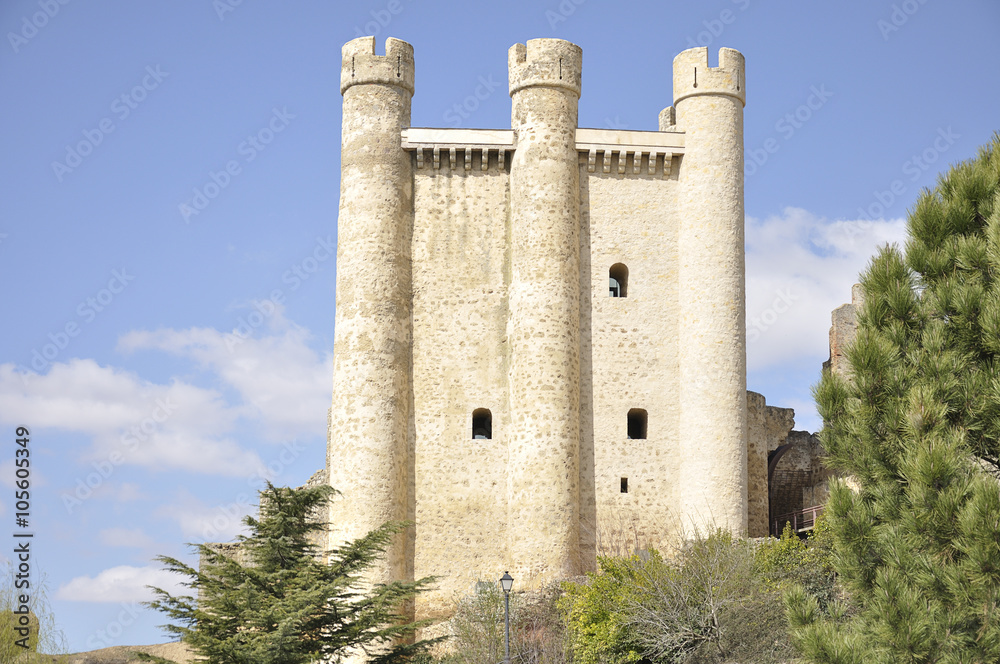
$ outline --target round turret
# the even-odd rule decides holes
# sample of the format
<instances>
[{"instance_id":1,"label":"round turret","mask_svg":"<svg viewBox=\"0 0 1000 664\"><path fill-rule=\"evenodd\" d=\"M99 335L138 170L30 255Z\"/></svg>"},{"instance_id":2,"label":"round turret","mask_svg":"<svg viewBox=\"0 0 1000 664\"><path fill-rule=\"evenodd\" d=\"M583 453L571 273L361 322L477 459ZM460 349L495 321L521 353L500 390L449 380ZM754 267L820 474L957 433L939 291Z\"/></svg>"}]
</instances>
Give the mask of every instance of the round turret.
<instances>
[{"instance_id":1,"label":"round turret","mask_svg":"<svg viewBox=\"0 0 1000 664\"><path fill-rule=\"evenodd\" d=\"M744 107L746 102L745 83L745 58L740 52L729 48L721 48L719 52L719 67L708 67L708 51L704 46L683 51L673 59L673 91L675 104L687 98L698 95L721 95L736 98Z\"/></svg>"},{"instance_id":2,"label":"round turret","mask_svg":"<svg viewBox=\"0 0 1000 664\"><path fill-rule=\"evenodd\" d=\"M685 133L685 151L678 174L678 284L680 308L679 330L680 440L684 483L680 492L680 517L688 533L723 528L740 535L746 534L748 495L746 429L746 392L744 235L743 112L745 101L745 75L743 55L733 49L720 49L720 67L708 68L707 48L685 50L675 58L673 71L676 129Z\"/></svg>"},{"instance_id":3,"label":"round turret","mask_svg":"<svg viewBox=\"0 0 1000 664\"><path fill-rule=\"evenodd\" d=\"M414 92L414 62L412 45L404 41L389 37L386 42L386 56L375 55L375 37L369 36L355 39L345 44L342 51L341 94L345 93L350 86L362 84L379 84L397 86L407 90L411 96Z\"/></svg>"},{"instance_id":4,"label":"round turret","mask_svg":"<svg viewBox=\"0 0 1000 664\"><path fill-rule=\"evenodd\" d=\"M509 80L509 90L512 97L522 89L536 86L543 87L562 88L571 92L579 99L581 90L582 48L565 40L547 38L531 39L525 44L516 44L509 49L508 56Z\"/></svg>"},{"instance_id":5,"label":"round turret","mask_svg":"<svg viewBox=\"0 0 1000 664\"><path fill-rule=\"evenodd\" d=\"M413 206L411 157L402 147L401 130L409 126L414 67L412 47L404 41L388 38L385 56L376 55L374 37L362 37L343 46L341 89L344 97L342 133L340 206L337 224L337 265L333 403L330 420L329 483L341 493L331 504L331 547L361 537L388 521L402 521L407 519L410 381L411 260L409 232ZM385 559L372 569L370 581L381 583L408 578L411 571L403 534L388 547Z\"/></svg>"},{"instance_id":6,"label":"round turret","mask_svg":"<svg viewBox=\"0 0 1000 664\"><path fill-rule=\"evenodd\" d=\"M579 574L580 322L579 168L576 137L582 56L580 47L558 39L537 39L513 46L509 52L512 127L517 137L510 175L511 279L509 289L509 318L510 362L509 385L512 432L508 447L508 521L510 566L531 588Z\"/></svg>"}]
</instances>

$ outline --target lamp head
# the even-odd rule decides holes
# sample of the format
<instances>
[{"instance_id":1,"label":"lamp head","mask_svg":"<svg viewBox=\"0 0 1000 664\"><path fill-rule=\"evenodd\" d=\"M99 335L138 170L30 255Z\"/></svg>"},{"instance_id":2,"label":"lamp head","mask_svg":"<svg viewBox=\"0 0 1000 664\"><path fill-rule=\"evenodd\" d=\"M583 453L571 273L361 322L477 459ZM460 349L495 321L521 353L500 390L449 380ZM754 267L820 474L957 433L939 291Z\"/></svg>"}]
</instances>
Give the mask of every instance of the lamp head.
<instances>
[{"instance_id":1,"label":"lamp head","mask_svg":"<svg viewBox=\"0 0 1000 664\"><path fill-rule=\"evenodd\" d=\"M513 576L512 578L506 570L503 576L499 580L502 588L505 593L509 593L512 587L513 581Z\"/></svg>"}]
</instances>

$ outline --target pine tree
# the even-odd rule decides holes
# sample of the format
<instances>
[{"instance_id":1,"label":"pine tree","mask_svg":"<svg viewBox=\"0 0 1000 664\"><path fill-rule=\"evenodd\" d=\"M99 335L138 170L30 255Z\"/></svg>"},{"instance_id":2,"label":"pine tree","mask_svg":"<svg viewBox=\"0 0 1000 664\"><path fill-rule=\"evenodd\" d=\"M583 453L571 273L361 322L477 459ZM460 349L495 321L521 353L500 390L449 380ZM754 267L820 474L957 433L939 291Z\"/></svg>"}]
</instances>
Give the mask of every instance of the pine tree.
<instances>
[{"instance_id":1,"label":"pine tree","mask_svg":"<svg viewBox=\"0 0 1000 664\"><path fill-rule=\"evenodd\" d=\"M893 246L881 250L861 278L864 300L859 314L857 337L846 353L852 370L847 378L826 373L814 391L825 425L821 435L831 466L854 479L854 489L842 481L833 486L827 512L834 541L834 565L846 595L846 603L825 612L801 589L785 597L794 640L808 661L835 664L906 662L974 663L1000 661L1000 295L1000 133L974 159L957 165L941 177L933 191L924 191L909 215L906 250Z\"/></svg>"},{"instance_id":2,"label":"pine tree","mask_svg":"<svg viewBox=\"0 0 1000 664\"><path fill-rule=\"evenodd\" d=\"M260 519L245 518L251 535L240 537L240 556L209 545L196 545L203 562L198 570L165 555L157 558L167 569L187 577L185 585L197 591L197 596L174 597L160 588L152 588L159 599L148 603L178 623L162 626L169 632L183 639L202 660L218 664L295 664L318 661L337 661L351 652L365 652L375 664L403 662L427 650L435 641L407 642L425 622L408 622L403 614L415 595L428 587L432 578L365 587L361 575L381 556L391 539L407 525L389 523L357 540L327 552L328 562L323 562L309 536L326 529L320 516L334 490L327 486L299 489L269 487L261 496Z\"/></svg>"}]
</instances>

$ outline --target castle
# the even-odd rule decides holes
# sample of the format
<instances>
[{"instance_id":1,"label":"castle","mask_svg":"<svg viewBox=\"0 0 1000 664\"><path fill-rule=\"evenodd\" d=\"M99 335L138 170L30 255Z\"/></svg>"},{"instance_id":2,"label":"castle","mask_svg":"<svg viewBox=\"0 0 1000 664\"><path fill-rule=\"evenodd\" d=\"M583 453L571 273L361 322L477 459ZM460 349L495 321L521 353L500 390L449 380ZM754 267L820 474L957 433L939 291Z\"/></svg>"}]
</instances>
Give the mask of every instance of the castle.
<instances>
[{"instance_id":1,"label":"castle","mask_svg":"<svg viewBox=\"0 0 1000 664\"><path fill-rule=\"evenodd\" d=\"M415 59L410 44L390 37L381 56L372 37L363 37L344 45L340 85L343 96L342 175L338 232L334 380L325 481L340 491L331 509L330 547L361 536L390 519L416 523L394 543L372 581L439 576L438 591L417 598L417 617L440 615L478 579L494 579L508 569L523 590L593 569L602 536L627 513L648 543L718 526L740 535L768 533L768 454L782 444L791 427L791 410L768 408L760 395L746 393L743 158L744 56L721 48L718 67L709 67L707 48L684 50L673 61L673 105L660 112L658 132L578 128L583 51L565 40L537 39L513 46L509 53L510 129L441 129L410 126Z\"/></svg>"}]
</instances>

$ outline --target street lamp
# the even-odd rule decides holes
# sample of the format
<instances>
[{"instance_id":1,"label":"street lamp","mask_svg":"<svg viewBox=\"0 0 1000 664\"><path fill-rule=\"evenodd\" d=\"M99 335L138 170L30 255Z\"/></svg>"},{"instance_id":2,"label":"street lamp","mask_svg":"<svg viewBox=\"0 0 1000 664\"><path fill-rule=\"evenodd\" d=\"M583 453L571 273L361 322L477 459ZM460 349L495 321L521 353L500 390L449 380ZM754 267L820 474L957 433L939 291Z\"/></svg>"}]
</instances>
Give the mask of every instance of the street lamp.
<instances>
[{"instance_id":1,"label":"street lamp","mask_svg":"<svg viewBox=\"0 0 1000 664\"><path fill-rule=\"evenodd\" d=\"M510 633L509 616L509 593L512 587L513 579L506 570L499 581L505 597L505 664L510 664L509 633Z\"/></svg>"}]
</instances>

